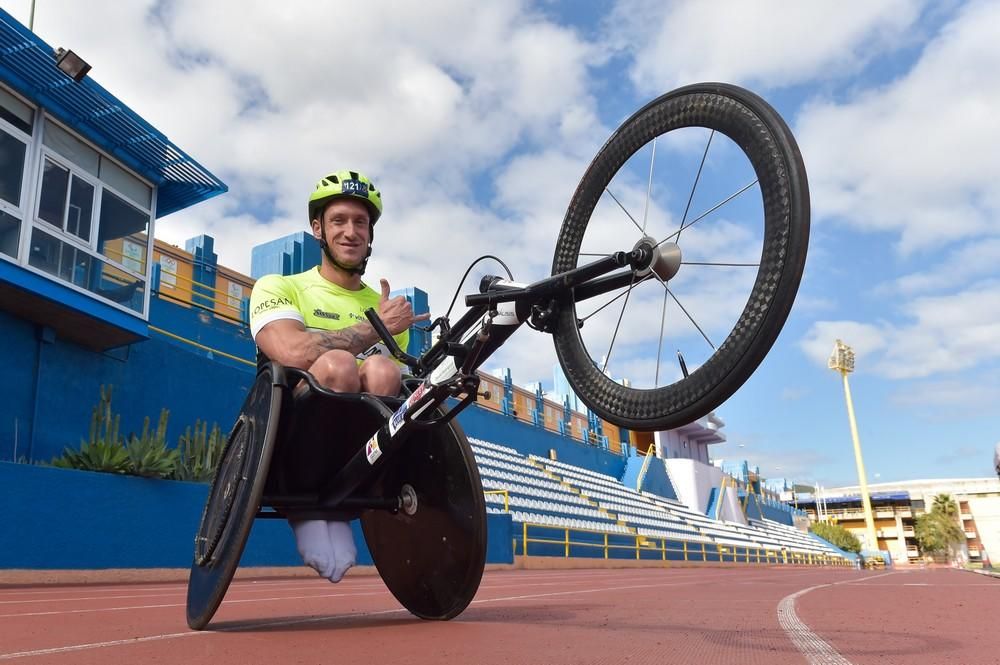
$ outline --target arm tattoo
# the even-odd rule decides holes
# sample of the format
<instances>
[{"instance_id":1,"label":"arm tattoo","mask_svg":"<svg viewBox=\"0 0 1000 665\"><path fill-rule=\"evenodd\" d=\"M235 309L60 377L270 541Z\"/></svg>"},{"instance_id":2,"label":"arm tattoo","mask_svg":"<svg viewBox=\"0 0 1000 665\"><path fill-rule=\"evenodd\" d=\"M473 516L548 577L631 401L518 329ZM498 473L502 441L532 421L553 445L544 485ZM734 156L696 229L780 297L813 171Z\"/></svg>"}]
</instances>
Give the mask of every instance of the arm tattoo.
<instances>
[{"instance_id":1,"label":"arm tattoo","mask_svg":"<svg viewBox=\"0 0 1000 665\"><path fill-rule=\"evenodd\" d=\"M311 339L315 356L314 360L327 351L332 350L345 350L355 355L367 349L378 341L378 336L370 324L362 322L350 327L334 331L310 331Z\"/></svg>"}]
</instances>

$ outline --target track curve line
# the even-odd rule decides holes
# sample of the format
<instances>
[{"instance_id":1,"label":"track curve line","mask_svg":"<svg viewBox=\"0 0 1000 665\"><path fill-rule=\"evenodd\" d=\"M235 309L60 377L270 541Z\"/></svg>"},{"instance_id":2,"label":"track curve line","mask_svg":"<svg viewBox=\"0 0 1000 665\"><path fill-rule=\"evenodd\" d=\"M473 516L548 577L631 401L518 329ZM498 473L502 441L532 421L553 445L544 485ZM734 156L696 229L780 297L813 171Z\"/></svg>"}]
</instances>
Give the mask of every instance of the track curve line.
<instances>
[{"instance_id":1,"label":"track curve line","mask_svg":"<svg viewBox=\"0 0 1000 665\"><path fill-rule=\"evenodd\" d=\"M849 580L812 586L788 595L779 602L777 610L777 617L780 625L798 650L802 653L810 665L851 665L850 661L845 658L835 649L800 620L795 611L795 602L798 598L818 589L845 584L855 584L894 574L895 571L884 573L860 580Z\"/></svg>"}]
</instances>

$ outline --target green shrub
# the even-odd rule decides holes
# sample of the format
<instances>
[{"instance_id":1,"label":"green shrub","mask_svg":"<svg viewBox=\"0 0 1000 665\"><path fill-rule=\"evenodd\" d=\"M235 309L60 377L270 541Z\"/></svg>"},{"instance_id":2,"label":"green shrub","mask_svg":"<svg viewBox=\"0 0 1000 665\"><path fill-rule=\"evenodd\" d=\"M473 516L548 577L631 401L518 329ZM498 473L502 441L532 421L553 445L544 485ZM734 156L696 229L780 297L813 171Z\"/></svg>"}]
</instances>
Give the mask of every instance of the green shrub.
<instances>
[{"instance_id":1,"label":"green shrub","mask_svg":"<svg viewBox=\"0 0 1000 665\"><path fill-rule=\"evenodd\" d=\"M179 453L177 449L167 448L166 435L167 422L169 413L167 409L162 409L155 433L150 433L149 428L150 420L147 415L144 420L142 433L141 437L132 436L127 446L127 451L130 462L129 473L143 477L160 478L167 478L172 476L178 463Z\"/></svg>"},{"instance_id":2,"label":"green shrub","mask_svg":"<svg viewBox=\"0 0 1000 665\"><path fill-rule=\"evenodd\" d=\"M845 551L857 553L861 552L861 544L858 538L853 534L842 526L826 522L819 522L814 524L810 528L811 532Z\"/></svg>"},{"instance_id":3,"label":"green shrub","mask_svg":"<svg viewBox=\"0 0 1000 665\"><path fill-rule=\"evenodd\" d=\"M126 442L119 431L121 417L111 411L112 388L101 385L99 404L93 408L88 440L82 440L78 451L67 446L62 455L52 460L51 464L57 467L134 475L151 478L165 478L209 483L213 477L226 441L217 424L213 423L210 433L206 422L196 421L193 434L188 426L174 449L167 445L167 426L169 411L162 408L155 431L150 431L150 417L144 418L141 436L131 434Z\"/></svg>"},{"instance_id":4,"label":"green shrub","mask_svg":"<svg viewBox=\"0 0 1000 665\"><path fill-rule=\"evenodd\" d=\"M190 427L186 428L185 434L181 436L178 445L179 460L171 477L178 480L201 482L210 482L213 478L224 448L225 442L218 425L214 423L209 434L207 424L199 420L195 423L193 435Z\"/></svg>"},{"instance_id":5,"label":"green shrub","mask_svg":"<svg viewBox=\"0 0 1000 665\"><path fill-rule=\"evenodd\" d=\"M101 386L99 404L93 408L88 441L81 440L80 450L73 450L67 446L61 456L52 460L52 466L115 473L128 473L131 465L128 453L119 434L120 416L111 414L111 403L112 389Z\"/></svg>"}]
</instances>

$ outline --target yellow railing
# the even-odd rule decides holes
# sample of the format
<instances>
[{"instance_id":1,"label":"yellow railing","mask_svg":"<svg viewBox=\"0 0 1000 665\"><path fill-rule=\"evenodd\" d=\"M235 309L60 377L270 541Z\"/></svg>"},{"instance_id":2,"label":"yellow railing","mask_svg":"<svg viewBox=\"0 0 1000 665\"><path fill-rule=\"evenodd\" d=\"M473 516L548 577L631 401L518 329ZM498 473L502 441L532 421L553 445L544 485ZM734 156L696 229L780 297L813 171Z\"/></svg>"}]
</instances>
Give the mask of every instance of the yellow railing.
<instances>
[{"instance_id":1,"label":"yellow railing","mask_svg":"<svg viewBox=\"0 0 1000 665\"><path fill-rule=\"evenodd\" d=\"M149 330L182 342L195 347L229 359L254 367L257 366L255 362L207 346L195 341L175 334L163 329L150 325Z\"/></svg>"},{"instance_id":2,"label":"yellow railing","mask_svg":"<svg viewBox=\"0 0 1000 665\"><path fill-rule=\"evenodd\" d=\"M843 558L811 553L770 550L757 547L737 547L631 534L612 534L607 532L524 522L521 527L521 556L548 556L552 555L531 555L529 546L533 544L556 546L550 550L561 549L564 558L570 557L573 550L581 548L600 551L602 559L608 560L615 551L626 551L637 560L668 562L675 561L713 563L748 563L816 565L844 567L851 567L851 562ZM529 534L530 529L544 529L559 535L543 537ZM573 539L570 534L597 534L601 538L587 540ZM655 553L652 557L643 557L642 552ZM515 537L515 555L517 550Z\"/></svg>"},{"instance_id":3,"label":"yellow railing","mask_svg":"<svg viewBox=\"0 0 1000 665\"><path fill-rule=\"evenodd\" d=\"M493 494L502 495L504 500L504 512L509 514L509 491L505 489L501 490L484 490L484 495L489 495Z\"/></svg>"},{"instance_id":4,"label":"yellow railing","mask_svg":"<svg viewBox=\"0 0 1000 665\"><path fill-rule=\"evenodd\" d=\"M220 316L234 321L241 322L241 306L243 297L237 298L227 292L199 282L180 274L161 271L157 293L161 296L181 303L203 308L213 312ZM211 304L210 307L194 301L193 296L208 299ZM171 285L164 282L164 275L170 275L176 283ZM176 284L179 280L191 285L187 287ZM230 310L236 314L228 314L218 310L221 309ZM232 304L231 300L240 300L239 304ZM195 286L204 291L196 292ZM187 299L179 296L187 295Z\"/></svg>"},{"instance_id":5,"label":"yellow railing","mask_svg":"<svg viewBox=\"0 0 1000 665\"><path fill-rule=\"evenodd\" d=\"M644 460L636 481L636 489L637 491L641 490L641 486L649 466L651 459L656 456L655 453L655 441L645 453L639 453L644 455Z\"/></svg>"}]
</instances>

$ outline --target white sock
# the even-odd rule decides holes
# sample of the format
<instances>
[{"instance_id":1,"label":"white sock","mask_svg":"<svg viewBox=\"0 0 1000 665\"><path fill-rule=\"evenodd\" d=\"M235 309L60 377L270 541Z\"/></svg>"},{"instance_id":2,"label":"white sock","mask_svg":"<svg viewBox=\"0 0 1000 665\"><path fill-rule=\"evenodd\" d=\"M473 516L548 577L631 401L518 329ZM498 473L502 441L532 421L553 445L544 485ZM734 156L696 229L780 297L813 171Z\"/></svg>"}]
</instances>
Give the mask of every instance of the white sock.
<instances>
[{"instance_id":1,"label":"white sock","mask_svg":"<svg viewBox=\"0 0 1000 665\"><path fill-rule=\"evenodd\" d=\"M334 572L336 559L329 535L326 522L322 520L308 520L296 521L288 520L296 539L297 549L305 564L316 570L320 576L329 578Z\"/></svg>"},{"instance_id":2,"label":"white sock","mask_svg":"<svg viewBox=\"0 0 1000 665\"><path fill-rule=\"evenodd\" d=\"M333 583L339 582L349 568L355 566L357 551L350 523L341 521L330 521L326 523L328 535L328 541L333 550L334 562L330 575L325 575Z\"/></svg>"}]
</instances>

